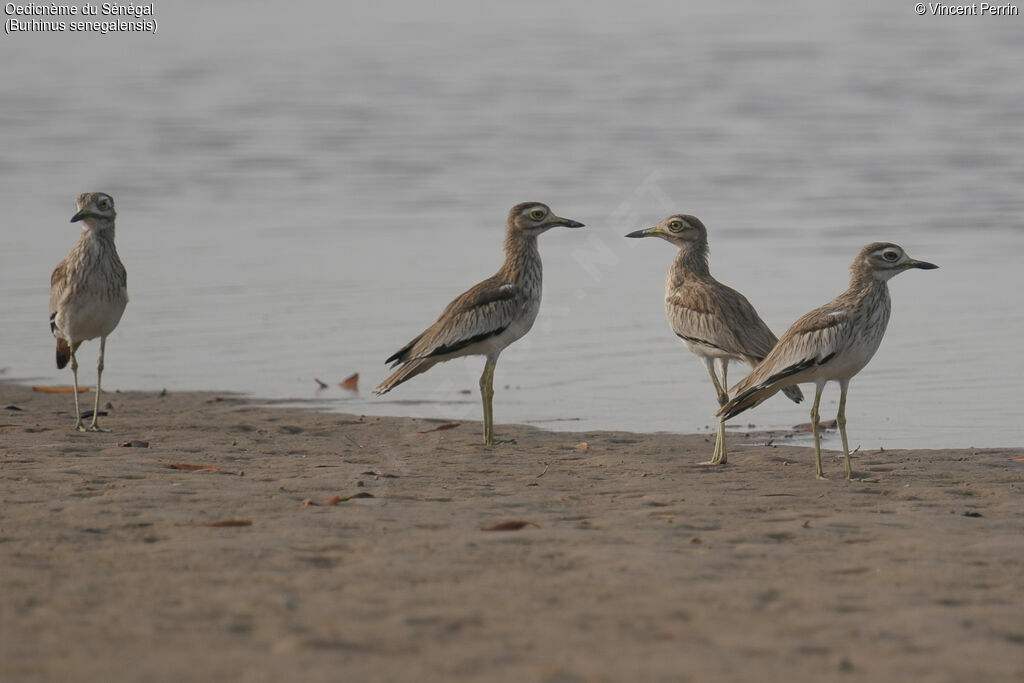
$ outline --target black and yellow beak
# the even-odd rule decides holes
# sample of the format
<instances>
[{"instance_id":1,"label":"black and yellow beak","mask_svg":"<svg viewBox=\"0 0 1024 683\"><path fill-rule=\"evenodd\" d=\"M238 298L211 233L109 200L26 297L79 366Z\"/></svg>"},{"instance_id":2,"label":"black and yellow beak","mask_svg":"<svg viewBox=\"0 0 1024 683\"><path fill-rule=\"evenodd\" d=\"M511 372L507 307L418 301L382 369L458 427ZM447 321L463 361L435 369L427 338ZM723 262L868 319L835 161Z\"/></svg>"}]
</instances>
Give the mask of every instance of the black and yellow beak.
<instances>
[{"instance_id":1,"label":"black and yellow beak","mask_svg":"<svg viewBox=\"0 0 1024 683\"><path fill-rule=\"evenodd\" d=\"M909 268L915 268L928 270L932 269L936 269L939 267L933 263L921 261L911 259L906 265Z\"/></svg>"},{"instance_id":2,"label":"black and yellow beak","mask_svg":"<svg viewBox=\"0 0 1024 683\"><path fill-rule=\"evenodd\" d=\"M74 214L70 221L72 223L80 221L92 215L84 209Z\"/></svg>"},{"instance_id":3,"label":"black and yellow beak","mask_svg":"<svg viewBox=\"0 0 1024 683\"><path fill-rule=\"evenodd\" d=\"M629 238L638 238L652 236L656 236L661 234L661 230L657 226L653 227L639 230L629 233L625 236Z\"/></svg>"},{"instance_id":4,"label":"black and yellow beak","mask_svg":"<svg viewBox=\"0 0 1024 683\"><path fill-rule=\"evenodd\" d=\"M561 227L576 228L585 227L583 223L570 219L557 216L552 216L546 223L547 226L552 227Z\"/></svg>"}]
</instances>

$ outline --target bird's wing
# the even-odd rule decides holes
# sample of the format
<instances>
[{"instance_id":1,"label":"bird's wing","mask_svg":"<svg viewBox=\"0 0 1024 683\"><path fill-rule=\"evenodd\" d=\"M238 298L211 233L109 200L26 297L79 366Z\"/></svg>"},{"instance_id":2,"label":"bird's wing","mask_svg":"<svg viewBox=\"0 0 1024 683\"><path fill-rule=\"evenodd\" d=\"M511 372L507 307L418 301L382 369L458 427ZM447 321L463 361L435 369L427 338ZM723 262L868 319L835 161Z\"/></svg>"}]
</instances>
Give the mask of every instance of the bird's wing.
<instances>
[{"instance_id":1,"label":"bird's wing","mask_svg":"<svg viewBox=\"0 0 1024 683\"><path fill-rule=\"evenodd\" d=\"M60 302L63 297L67 281L66 275L67 265L67 260L65 259L58 264L51 276L51 288L49 306L49 320L52 333L56 333L56 326L55 319Z\"/></svg>"},{"instance_id":2,"label":"bird's wing","mask_svg":"<svg viewBox=\"0 0 1024 683\"><path fill-rule=\"evenodd\" d=\"M666 308L673 331L682 339L710 346L738 356L747 356L760 361L771 351L777 339L747 299L737 291L724 285L719 284L712 290L701 287L684 287L674 290L666 300Z\"/></svg>"},{"instance_id":3,"label":"bird's wing","mask_svg":"<svg viewBox=\"0 0 1024 683\"><path fill-rule=\"evenodd\" d=\"M798 402L802 396L792 386L800 381L803 373L832 360L849 339L850 325L848 312L828 305L810 312L796 321L787 331L764 360L745 378L736 384L730 391L732 399L716 413L727 419L759 404L781 389L793 400Z\"/></svg>"},{"instance_id":4,"label":"bird's wing","mask_svg":"<svg viewBox=\"0 0 1024 683\"><path fill-rule=\"evenodd\" d=\"M832 306L824 306L803 316L791 326L761 364L734 388L740 393L753 387L762 388L779 383L790 384L786 380L810 368L828 363L842 348L849 336L849 312Z\"/></svg>"},{"instance_id":5,"label":"bird's wing","mask_svg":"<svg viewBox=\"0 0 1024 683\"><path fill-rule=\"evenodd\" d=\"M452 301L434 324L390 357L385 362L398 364L419 358L447 355L501 333L513 323L525 295L517 285L505 282L495 276L478 284Z\"/></svg>"}]
</instances>

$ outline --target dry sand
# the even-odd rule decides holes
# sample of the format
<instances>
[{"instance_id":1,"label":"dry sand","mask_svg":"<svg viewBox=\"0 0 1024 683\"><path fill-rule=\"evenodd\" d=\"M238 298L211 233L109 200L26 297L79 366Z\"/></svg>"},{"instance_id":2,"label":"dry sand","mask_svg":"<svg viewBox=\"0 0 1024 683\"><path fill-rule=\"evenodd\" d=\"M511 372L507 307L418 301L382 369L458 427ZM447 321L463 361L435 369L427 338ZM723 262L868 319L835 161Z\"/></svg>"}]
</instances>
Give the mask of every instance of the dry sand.
<instances>
[{"instance_id":1,"label":"dry sand","mask_svg":"<svg viewBox=\"0 0 1024 683\"><path fill-rule=\"evenodd\" d=\"M111 393L107 435L72 432L72 398L0 382L0 528L0 681L276 681L395 680L582 681L833 680L1024 681L1024 449L857 452L854 471L875 481L849 484L831 453L826 458L827 482L814 480L811 450L734 443L725 468L698 467L710 454L709 437L605 432L562 433L498 424L497 435L516 442L489 449L480 446L479 422L425 434L437 421L326 414L254 400L201 394ZM513 519L536 523L516 531L484 531L480 528ZM329 506L303 506L302 500L368 494ZM171 470L170 462L220 466L222 472ZM252 521L248 527L207 527L201 523L227 519ZM147 441L148 448L118 446L128 440Z\"/></svg>"}]
</instances>

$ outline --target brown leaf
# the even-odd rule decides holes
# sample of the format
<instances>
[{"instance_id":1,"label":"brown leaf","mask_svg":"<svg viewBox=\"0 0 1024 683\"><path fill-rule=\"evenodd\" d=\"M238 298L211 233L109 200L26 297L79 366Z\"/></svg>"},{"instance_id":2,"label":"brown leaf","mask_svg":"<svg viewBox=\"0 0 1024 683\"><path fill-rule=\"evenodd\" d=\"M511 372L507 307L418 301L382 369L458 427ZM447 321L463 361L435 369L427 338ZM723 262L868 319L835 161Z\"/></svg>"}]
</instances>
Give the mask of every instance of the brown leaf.
<instances>
[{"instance_id":1,"label":"brown leaf","mask_svg":"<svg viewBox=\"0 0 1024 683\"><path fill-rule=\"evenodd\" d=\"M433 428L424 430L417 431L417 434L424 434L452 429L458 427L462 423L452 422L441 424Z\"/></svg>"},{"instance_id":2,"label":"brown leaf","mask_svg":"<svg viewBox=\"0 0 1024 683\"><path fill-rule=\"evenodd\" d=\"M486 531L510 531L519 530L527 526L533 526L539 528L539 525L529 521L521 520L503 522L489 526L481 527L481 530Z\"/></svg>"},{"instance_id":3,"label":"brown leaf","mask_svg":"<svg viewBox=\"0 0 1024 683\"><path fill-rule=\"evenodd\" d=\"M354 499L365 498L374 498L373 494L366 492L360 492L346 497L340 498L341 503L342 502Z\"/></svg>"},{"instance_id":4,"label":"brown leaf","mask_svg":"<svg viewBox=\"0 0 1024 683\"><path fill-rule=\"evenodd\" d=\"M336 494L336 495L316 500L310 499L306 499L302 501L302 506L330 506L337 505L341 500L341 496Z\"/></svg>"},{"instance_id":5,"label":"brown leaf","mask_svg":"<svg viewBox=\"0 0 1024 683\"><path fill-rule=\"evenodd\" d=\"M58 394L74 393L76 389L72 386L51 386L35 385L31 388L36 392L45 393L60 393ZM78 392L83 393L87 392L90 388L86 387L79 387Z\"/></svg>"},{"instance_id":6,"label":"brown leaf","mask_svg":"<svg viewBox=\"0 0 1024 683\"><path fill-rule=\"evenodd\" d=\"M222 468L210 465L200 465L181 463L166 463L169 468L171 468L186 471L221 471Z\"/></svg>"},{"instance_id":7,"label":"brown leaf","mask_svg":"<svg viewBox=\"0 0 1024 683\"><path fill-rule=\"evenodd\" d=\"M589 446L588 442L583 441L576 444L573 448L577 451L584 452L589 450Z\"/></svg>"},{"instance_id":8,"label":"brown leaf","mask_svg":"<svg viewBox=\"0 0 1024 683\"><path fill-rule=\"evenodd\" d=\"M354 373L340 383L339 386L342 388L355 391L358 390L359 373Z\"/></svg>"},{"instance_id":9,"label":"brown leaf","mask_svg":"<svg viewBox=\"0 0 1024 683\"><path fill-rule=\"evenodd\" d=\"M149 448L149 442L135 439L127 441L121 442L118 444L120 447Z\"/></svg>"},{"instance_id":10,"label":"brown leaf","mask_svg":"<svg viewBox=\"0 0 1024 683\"><path fill-rule=\"evenodd\" d=\"M319 389L326 389L329 385L318 378L314 378L314 380L318 386Z\"/></svg>"},{"instance_id":11,"label":"brown leaf","mask_svg":"<svg viewBox=\"0 0 1024 683\"><path fill-rule=\"evenodd\" d=\"M253 522L251 520L235 519L223 519L225 520L220 520L197 523L198 526L211 527L236 527L251 526Z\"/></svg>"}]
</instances>

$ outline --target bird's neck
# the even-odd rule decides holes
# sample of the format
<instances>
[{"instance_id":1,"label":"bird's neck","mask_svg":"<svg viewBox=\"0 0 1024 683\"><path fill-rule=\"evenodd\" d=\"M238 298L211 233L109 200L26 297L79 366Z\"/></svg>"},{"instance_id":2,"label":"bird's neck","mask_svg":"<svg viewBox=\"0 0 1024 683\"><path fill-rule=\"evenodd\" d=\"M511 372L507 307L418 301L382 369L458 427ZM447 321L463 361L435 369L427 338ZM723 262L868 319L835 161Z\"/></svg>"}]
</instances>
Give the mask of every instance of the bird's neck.
<instances>
[{"instance_id":1,"label":"bird's neck","mask_svg":"<svg viewBox=\"0 0 1024 683\"><path fill-rule=\"evenodd\" d=\"M81 238L84 240L93 239L113 244L115 237L115 226L113 222L96 223L89 221L84 221Z\"/></svg>"},{"instance_id":2,"label":"bird's neck","mask_svg":"<svg viewBox=\"0 0 1024 683\"><path fill-rule=\"evenodd\" d=\"M509 280L516 281L530 279L539 282L542 275L542 265L537 242L537 237L514 229L507 229L505 243L506 260L501 270Z\"/></svg>"},{"instance_id":3,"label":"bird's neck","mask_svg":"<svg viewBox=\"0 0 1024 683\"><path fill-rule=\"evenodd\" d=\"M866 310L878 310L887 320L890 307L890 297L887 282L877 278L869 271L855 271L851 277L850 288L841 296L845 305L855 309Z\"/></svg>"},{"instance_id":4,"label":"bird's neck","mask_svg":"<svg viewBox=\"0 0 1024 683\"><path fill-rule=\"evenodd\" d=\"M707 244L694 243L686 246L680 247L674 261L670 276L674 282L681 283L689 279L706 277L710 276Z\"/></svg>"}]
</instances>

